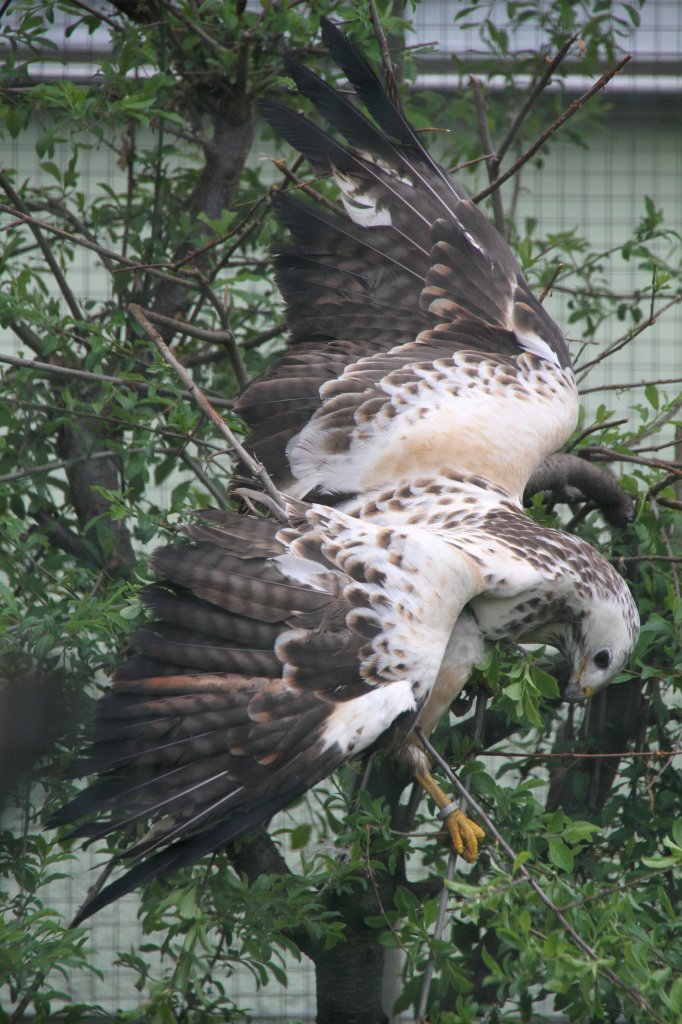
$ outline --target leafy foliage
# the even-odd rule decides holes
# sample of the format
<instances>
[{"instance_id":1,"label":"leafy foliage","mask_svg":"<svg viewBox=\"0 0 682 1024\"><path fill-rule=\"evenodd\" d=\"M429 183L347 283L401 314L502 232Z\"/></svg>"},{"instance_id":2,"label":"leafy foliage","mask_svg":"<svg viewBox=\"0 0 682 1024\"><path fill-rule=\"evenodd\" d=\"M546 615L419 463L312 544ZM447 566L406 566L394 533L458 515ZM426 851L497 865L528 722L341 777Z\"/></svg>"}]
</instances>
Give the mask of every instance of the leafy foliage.
<instances>
[{"instance_id":1,"label":"leafy foliage","mask_svg":"<svg viewBox=\"0 0 682 1024\"><path fill-rule=\"evenodd\" d=\"M67 777L77 727L118 658L131 624L143 613L135 595L146 574L144 553L159 534L173 532L186 509L221 502L233 461L134 325L126 308L133 301L172 321L158 321L196 380L229 419L230 399L244 380L262 371L284 340L281 312L264 255L274 229L263 196L282 169L248 161L255 97L283 88L281 48L311 59L319 13L354 19L357 35L380 55L365 4L113 3L111 17L62 1L15 0L0 91L4 142L33 140L37 173L25 180L7 168L0 175L5 216L0 322L18 340L20 359L6 373L0 457L2 687L5 830L0 835L0 870L5 880L0 927L0 975L8 981L0 1020L47 1019L58 1009L71 1019L112 1012L73 1004L67 981L74 968L92 969L87 931L71 929L44 897L43 886L72 869L74 852L40 833L41 823L73 788ZM237 968L249 970L259 985L287 982L287 956L314 960L320 991L337 983L341 948L356 946L358 962L379 989L383 949L401 950L405 972L397 1007L415 1008L423 998L426 967L435 970L427 998L430 1021L528 1020L547 995L569 1020L675 1021L682 1010L680 770L680 677L679 468L664 455L679 416L680 396L652 380L639 394L635 423L606 403L574 438L574 451L587 460L624 466L618 480L636 502L636 519L628 528L608 527L600 508L577 497L570 507L536 498L532 514L580 533L612 557L629 577L644 623L636 657L620 682L574 718L558 704L556 684L545 663L493 650L482 674L494 694L484 740L472 733L471 718L441 726L436 739L516 853L510 864L492 841L470 873L449 879L447 926L437 926L448 851L432 838L429 813L400 801L406 784L378 757L362 789L353 765L310 795L302 822L286 817L273 829L143 892L143 941L118 955L120 967L141 995L131 1019L162 1022L246 1019L248 1012L234 1003L229 982ZM586 340L620 324L607 350L578 359L581 374L637 339L679 301L680 237L648 196L631 239L615 251L597 251L574 231L544 235L532 219L517 224L513 202L503 222L532 285L567 293L571 331ZM582 70L616 59L617 38L639 19L637 3L523 1L506 3L503 22L493 21L488 4L457 4L456 23L477 25L484 47L476 73L538 78L567 36L580 29ZM455 129L439 155L449 165L480 158L483 150L470 92L452 97L423 92L408 99L417 127L446 123ZM112 31L94 80L40 79L37 62L63 60L46 29L68 14L71 32ZM511 148L524 150L566 105L562 90L539 95ZM521 102L511 87L495 95L486 112L493 140L506 139ZM104 152L114 157L122 174L91 192L84 183L88 162ZM592 142L605 105L598 100L567 125L569 139ZM637 265L640 285L625 298L610 286L615 259ZM528 870L595 958L578 948L556 913L529 888L521 869ZM517 31L532 22L543 41L533 52L516 50ZM97 261L108 284L103 298L80 275ZM384 5L381 23L393 43L407 26ZM47 754L40 769L20 776L17 761ZM421 54L401 51L405 75L413 78ZM492 747L494 769L467 758ZM571 66L570 59L555 69L559 82Z\"/></svg>"}]
</instances>

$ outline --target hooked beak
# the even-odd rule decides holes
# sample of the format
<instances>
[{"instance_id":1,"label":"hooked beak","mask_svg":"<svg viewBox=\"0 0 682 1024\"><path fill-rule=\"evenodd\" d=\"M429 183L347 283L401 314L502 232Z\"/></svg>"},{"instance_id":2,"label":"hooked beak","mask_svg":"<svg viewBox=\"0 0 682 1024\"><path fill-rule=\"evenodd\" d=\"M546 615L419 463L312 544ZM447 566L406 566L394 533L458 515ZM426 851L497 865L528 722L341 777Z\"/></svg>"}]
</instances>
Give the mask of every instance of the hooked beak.
<instances>
[{"instance_id":1,"label":"hooked beak","mask_svg":"<svg viewBox=\"0 0 682 1024\"><path fill-rule=\"evenodd\" d=\"M589 658L589 656L585 656L581 662L576 673L572 675L566 688L563 693L563 700L570 702L577 702L588 698L592 696L595 690L591 687L583 686L582 681Z\"/></svg>"}]
</instances>

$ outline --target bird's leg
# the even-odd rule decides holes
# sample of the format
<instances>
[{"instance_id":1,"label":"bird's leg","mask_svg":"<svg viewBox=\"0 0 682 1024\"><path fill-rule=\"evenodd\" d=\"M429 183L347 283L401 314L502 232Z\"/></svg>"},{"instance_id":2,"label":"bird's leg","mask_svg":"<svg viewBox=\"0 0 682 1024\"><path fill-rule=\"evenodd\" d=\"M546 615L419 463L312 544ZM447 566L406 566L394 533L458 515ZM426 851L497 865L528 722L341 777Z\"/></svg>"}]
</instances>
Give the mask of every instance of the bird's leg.
<instances>
[{"instance_id":1,"label":"bird's leg","mask_svg":"<svg viewBox=\"0 0 682 1024\"><path fill-rule=\"evenodd\" d=\"M439 816L443 821L450 835L453 847L456 853L469 863L474 863L477 857L479 844L485 837L485 832L477 823L466 817L457 804L441 788L427 769L424 768L415 773L416 780L419 784L434 801L439 809Z\"/></svg>"}]
</instances>

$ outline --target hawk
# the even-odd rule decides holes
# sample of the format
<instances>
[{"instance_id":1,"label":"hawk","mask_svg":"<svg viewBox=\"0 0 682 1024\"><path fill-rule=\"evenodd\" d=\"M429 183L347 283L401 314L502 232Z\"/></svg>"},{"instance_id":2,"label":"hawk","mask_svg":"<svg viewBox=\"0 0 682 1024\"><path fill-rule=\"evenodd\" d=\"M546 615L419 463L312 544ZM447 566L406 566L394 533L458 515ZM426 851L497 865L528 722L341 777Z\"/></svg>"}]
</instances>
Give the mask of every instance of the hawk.
<instances>
[{"instance_id":1,"label":"hawk","mask_svg":"<svg viewBox=\"0 0 682 1024\"><path fill-rule=\"evenodd\" d=\"M293 239L275 254L277 276L287 304L291 340L286 354L241 397L240 409L253 426L252 445L288 494L286 524L219 511L203 512L185 530L190 542L162 547L150 560L159 580L141 593L155 620L131 636L136 653L122 665L98 706L92 740L75 772L100 776L60 812L54 823L77 823L73 834L93 839L122 828L152 824L123 855L129 870L85 904L78 921L145 881L215 850L272 816L353 756L387 742L447 814L449 801L429 775L427 760L412 731L418 723L427 735L463 686L487 643L501 638L557 646L571 666L568 699L581 699L608 684L623 669L638 637L638 614L623 579L599 553L575 536L538 525L521 509L521 493L534 467L565 440L576 422L577 396L565 340L533 295L507 245L424 148L357 49L325 19L322 37L374 120L306 69L287 64L296 82L346 143L272 100L264 105L269 121L304 153L316 171L334 176L346 211L330 212L281 192L273 202ZM482 831L459 812L446 816L456 850L472 860Z\"/></svg>"}]
</instances>

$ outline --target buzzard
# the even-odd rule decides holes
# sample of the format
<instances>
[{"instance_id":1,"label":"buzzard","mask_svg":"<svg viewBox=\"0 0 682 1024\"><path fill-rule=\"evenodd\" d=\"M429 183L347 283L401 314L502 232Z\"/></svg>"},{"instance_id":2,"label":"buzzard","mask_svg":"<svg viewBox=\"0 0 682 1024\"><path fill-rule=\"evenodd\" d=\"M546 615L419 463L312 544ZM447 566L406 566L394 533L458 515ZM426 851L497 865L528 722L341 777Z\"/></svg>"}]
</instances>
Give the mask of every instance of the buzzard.
<instances>
[{"instance_id":1,"label":"buzzard","mask_svg":"<svg viewBox=\"0 0 682 1024\"><path fill-rule=\"evenodd\" d=\"M123 855L129 870L84 905L79 921L138 885L224 845L285 807L347 760L379 743L390 744L444 811L456 851L473 860L481 833L436 786L413 730L417 722L427 735L462 687L487 642L502 638L555 645L572 667L567 698L580 700L606 685L625 666L638 634L638 614L623 579L601 555L577 537L537 525L522 510L521 493L534 467L565 440L576 422L577 396L565 340L531 292L506 244L448 175L431 159L360 53L330 22L322 20L324 41L372 118L305 68L287 63L293 78L334 130L334 136L273 100L263 106L269 121L321 172L336 179L343 203L338 212L277 192L273 205L293 239L275 252L276 275L287 305L290 338L286 354L241 397L240 410L252 425L252 445L287 494L287 523L216 511L200 513L185 531L190 541L161 548L150 561L159 579L141 594L155 619L130 637L136 653L116 671L112 686L99 703L91 743L75 771L99 777L60 812L55 823L78 823L72 834L93 839L125 827L151 825Z\"/></svg>"}]
</instances>

